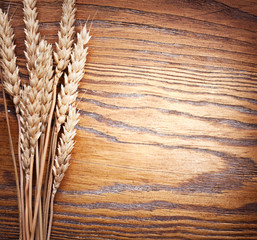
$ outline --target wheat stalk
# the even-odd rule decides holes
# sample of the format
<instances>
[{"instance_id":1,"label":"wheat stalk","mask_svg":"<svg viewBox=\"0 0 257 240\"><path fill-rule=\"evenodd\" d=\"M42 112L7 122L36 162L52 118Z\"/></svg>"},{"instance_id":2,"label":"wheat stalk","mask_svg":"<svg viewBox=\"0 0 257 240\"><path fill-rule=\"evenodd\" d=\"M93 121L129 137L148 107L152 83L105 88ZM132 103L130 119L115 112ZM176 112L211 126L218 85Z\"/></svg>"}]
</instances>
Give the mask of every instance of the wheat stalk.
<instances>
[{"instance_id":1,"label":"wheat stalk","mask_svg":"<svg viewBox=\"0 0 257 240\"><path fill-rule=\"evenodd\" d=\"M22 117L26 124L26 132L28 133L28 137L30 148L30 155L34 157L34 153L37 142L41 134L41 127L42 123L41 118L42 101L44 89L43 90L43 83L44 70L40 68L44 65L44 57L40 57L45 53L43 53L45 41L41 41L40 47L38 44L40 35L37 33L38 29L37 10L35 6L36 4L36 0L24 0L23 2L24 8L23 6L25 28L24 30L26 37L25 43L26 47L25 55L27 60L27 67L29 74L29 85L24 85L22 92L21 100L21 104L23 105ZM26 177L29 178L30 173L27 170Z\"/></svg>"},{"instance_id":2,"label":"wheat stalk","mask_svg":"<svg viewBox=\"0 0 257 240\"><path fill-rule=\"evenodd\" d=\"M30 146L27 121L26 116L27 118L27 113L25 97L24 97L26 93L22 90L21 91L20 106L20 110L21 114L19 120L20 118L20 137L21 157L22 167L25 173L26 178L26 188L27 186L25 197L25 214L23 218L24 218L24 227L25 239L29 239L29 220L28 215L29 217L28 198L28 187L30 170L31 158L31 150ZM22 191L23 190L23 186L21 186Z\"/></svg>"},{"instance_id":3,"label":"wheat stalk","mask_svg":"<svg viewBox=\"0 0 257 240\"><path fill-rule=\"evenodd\" d=\"M24 105L24 111L22 115L25 121L25 128L27 136L23 136L28 138L30 152L28 153L30 154L28 158L26 158L25 172L25 176L26 182L25 192L26 220L29 218L29 226L33 225L32 224L32 189L33 169L35 150L38 140L41 134L41 118L40 114L41 108L41 101L43 90L38 91L36 87L38 85L36 79L32 78L31 82L35 83L35 86L25 85L21 97L21 101ZM25 222L28 224L28 221Z\"/></svg>"},{"instance_id":4,"label":"wheat stalk","mask_svg":"<svg viewBox=\"0 0 257 240\"><path fill-rule=\"evenodd\" d=\"M14 168L17 193L19 213L19 223L23 236L25 236L23 214L24 210L23 197L23 189L20 188L20 183L22 184L23 180L22 172L21 167L21 161L20 154L18 154L18 158L20 167L20 182L19 180L18 172L17 167L12 140L9 122L4 89L12 98L15 107L18 123L19 121L19 109L20 87L20 83L19 70L16 64L15 48L14 41L14 36L13 31L11 27L11 23L8 19L8 15L0 9L0 43L1 69L2 67L1 75L3 90L3 94L7 125L10 145L12 155L12 159ZM20 126L18 130L20 135ZM18 142L20 143L20 139ZM20 235L21 238L21 232Z\"/></svg>"},{"instance_id":5,"label":"wheat stalk","mask_svg":"<svg viewBox=\"0 0 257 240\"><path fill-rule=\"evenodd\" d=\"M56 63L54 83L54 87L53 96L54 94L53 104L55 104L56 90L56 86L64 70L66 69L69 62L72 49L72 46L74 33L75 11L76 13L75 4L75 0L64 0L62 7L62 15L60 23L60 29L58 32L58 41L56 44L56 52L54 52L54 58ZM43 200L44 206L44 233L46 237L47 232L47 227L49 207L49 203L51 195L52 179L52 171L54 159L56 148L58 132L55 130L53 130L54 134L51 140L51 145L50 152L53 157L49 156L49 160L47 166L47 170L45 180ZM53 112L49 114L52 119Z\"/></svg>"},{"instance_id":6,"label":"wheat stalk","mask_svg":"<svg viewBox=\"0 0 257 240\"><path fill-rule=\"evenodd\" d=\"M45 133L47 125L48 117L52 102L53 94L53 83L54 81L52 77L53 77L53 65L52 50L52 46L48 44L45 40L42 40L39 44L36 54L37 56L37 63L35 66L35 71L38 75L37 74L38 78L42 78L44 86L44 89L42 97L41 112L41 118L42 124L41 129L42 133L40 141L41 146L40 151L40 156L44 145L45 139ZM41 207L41 200L40 198L39 215L39 230L41 238L43 238L42 210ZM36 170L37 174L37 182L38 180L40 168L39 162L39 158L37 158Z\"/></svg>"},{"instance_id":7,"label":"wheat stalk","mask_svg":"<svg viewBox=\"0 0 257 240\"><path fill-rule=\"evenodd\" d=\"M77 111L75 106L73 105L74 106L69 106L68 115L67 114L67 119L63 127L63 132L59 140L58 146L53 169L54 180L52 188L53 188L52 192L51 203L50 202L51 207L50 216L47 239L50 240L51 229L53 217L53 204L55 196L56 193L60 185L61 181L62 181L70 163L69 163L71 155L71 152L74 147L75 142L74 140L75 134L76 136L76 131L75 127L78 122L79 114Z\"/></svg>"},{"instance_id":8,"label":"wheat stalk","mask_svg":"<svg viewBox=\"0 0 257 240\"><path fill-rule=\"evenodd\" d=\"M29 81L30 85L24 87L25 92L31 89L31 95L25 94L27 95L26 100L29 105L26 118L29 120L28 123L29 128L28 129L31 154L30 161L30 171L29 176L27 173L27 177L30 177L29 184L29 209L30 227L32 224L32 179L35 150L38 145L38 139L42 132L40 131L44 129L45 124L41 124L43 123L45 114L46 110L42 104L45 99L44 95L45 91L43 88L45 81L45 76L47 75L47 71L43 68L46 67L46 58L44 57L44 53L46 42L41 41L39 45L40 35L38 32L39 24L38 25L37 15L36 0L23 0L23 7L25 28L24 31L26 36L25 45L26 47L25 56L27 60L27 68L29 75ZM38 95L38 99L34 99L36 95ZM49 57L51 60L51 56L47 55L46 57Z\"/></svg>"},{"instance_id":9,"label":"wheat stalk","mask_svg":"<svg viewBox=\"0 0 257 240\"><path fill-rule=\"evenodd\" d=\"M78 92L78 86L80 81L83 77L84 73L84 68L86 61L87 53L87 49L85 46L90 39L89 32L88 32L85 24L80 33L77 34L77 44L75 44L73 51L71 55L71 61L68 66L68 74L64 74L64 85L61 85L61 89L58 95L58 102L56 107L56 111L55 132L53 143L55 149L57 139L57 135L63 123L65 123L64 127L68 128L67 124L71 124L71 119L75 117L74 108L74 103L76 99ZM50 235L53 215L53 203L55 194L63 177L64 177L64 173L67 169L68 165L64 162L68 162L69 158L69 154L65 155L72 150L74 144L71 140L69 144L68 141L61 140L66 136L62 135L60 140L61 142L61 146L59 143L57 156L60 156L51 161L53 165L55 160L55 166L52 165L54 176L53 190L51 200L50 218L49 222L48 233L47 239L50 239ZM55 154L53 151L53 158ZM58 161L60 165L58 166ZM63 156L63 160L61 159Z\"/></svg>"},{"instance_id":10,"label":"wheat stalk","mask_svg":"<svg viewBox=\"0 0 257 240\"><path fill-rule=\"evenodd\" d=\"M27 177L29 176L30 162L30 158L31 152L29 138L28 130L27 119L26 99L25 94L26 96L26 92L23 91L25 90L21 90L20 109L21 115L20 119L21 131L21 147L22 153L21 151L22 166Z\"/></svg>"},{"instance_id":11,"label":"wheat stalk","mask_svg":"<svg viewBox=\"0 0 257 240\"><path fill-rule=\"evenodd\" d=\"M48 45L45 40L41 40L36 50L34 67L29 71L30 75L30 85L24 87L22 98L23 105L27 106L23 111L23 116L26 120L26 128L27 130L30 149L30 156L28 160L29 169L28 171L28 167L25 169L26 181L29 182L29 211L30 225L32 225L32 179L35 150L37 146L39 138L45 128L45 124L50 106L51 102L51 97L52 85L53 80L51 80L53 72L52 69L53 62L52 61L52 54L51 45ZM42 127L44 124L44 128Z\"/></svg>"},{"instance_id":12,"label":"wheat stalk","mask_svg":"<svg viewBox=\"0 0 257 240\"><path fill-rule=\"evenodd\" d=\"M15 175L16 187L17 193L17 197L19 213L19 219L20 235L20 239L25 236L23 212L24 212L23 203L21 196L23 196L20 192L19 182L18 173L14 151L13 143L11 133L9 120L8 113L7 105L6 100L5 93L3 85L2 86L3 98L4 104L5 114L7 126L9 141L11 152L13 163ZM22 174L21 176L21 181L22 179ZM20 161L19 162L20 164ZM22 170L21 171L22 173Z\"/></svg>"},{"instance_id":13,"label":"wheat stalk","mask_svg":"<svg viewBox=\"0 0 257 240\"><path fill-rule=\"evenodd\" d=\"M35 69L31 71L37 76L37 78L41 80L43 84L43 90L41 102L41 123L42 121L41 130L42 134L40 140L41 148L39 152L37 152L36 159L36 164L37 182L38 180L40 168L39 163L39 153L41 153L44 144L46 127L47 125L48 115L51 107L53 92L53 65L52 50L52 46L45 41L46 40L41 40L37 48L36 52L36 56ZM39 224L39 230L40 238L43 238L43 231L41 203L41 199L40 198Z\"/></svg>"},{"instance_id":14,"label":"wheat stalk","mask_svg":"<svg viewBox=\"0 0 257 240\"><path fill-rule=\"evenodd\" d=\"M76 10L74 6L75 4L75 0L64 0L62 7L62 15L60 23L60 31L58 31L58 43L56 43L56 52L54 52L54 57L56 64L55 72L54 85L53 96L54 94L53 104L55 104L56 85L64 70L66 69L69 62L72 49L74 30L75 14ZM48 174L50 166L48 165L47 170L48 168L46 179L46 183L48 179ZM45 198L46 192L45 190L44 194L44 198ZM51 115L50 113L50 117L52 117Z\"/></svg>"}]
</instances>

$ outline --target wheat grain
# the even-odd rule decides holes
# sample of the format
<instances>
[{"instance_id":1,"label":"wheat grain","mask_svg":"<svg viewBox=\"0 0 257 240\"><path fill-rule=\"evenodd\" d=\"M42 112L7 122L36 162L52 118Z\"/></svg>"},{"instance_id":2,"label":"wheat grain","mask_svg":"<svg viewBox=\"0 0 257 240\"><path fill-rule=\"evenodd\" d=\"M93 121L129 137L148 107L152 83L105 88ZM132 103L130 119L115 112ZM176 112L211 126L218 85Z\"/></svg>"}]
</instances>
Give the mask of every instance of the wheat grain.
<instances>
[{"instance_id":1,"label":"wheat grain","mask_svg":"<svg viewBox=\"0 0 257 240\"><path fill-rule=\"evenodd\" d=\"M39 93L35 88L28 85L25 85L23 90L21 92L21 99L20 103L21 115L21 143L23 155L22 157L23 165L27 178L29 174L29 168L32 154L34 156L34 149L39 138L41 133L40 129L41 125L41 118L40 116L41 106L39 102L39 98L42 97L42 89Z\"/></svg>"},{"instance_id":2,"label":"wheat grain","mask_svg":"<svg viewBox=\"0 0 257 240\"><path fill-rule=\"evenodd\" d=\"M14 38L13 31L11 27L11 24L6 13L4 13L0 8L0 35L1 57L1 66L3 69L2 73L4 78L4 80L3 84L6 91L10 96L12 96L16 111L17 115L19 113L19 109L20 87L20 83L19 70L16 64L16 57L14 51L15 47L13 39Z\"/></svg>"},{"instance_id":3,"label":"wheat grain","mask_svg":"<svg viewBox=\"0 0 257 240\"><path fill-rule=\"evenodd\" d=\"M26 93L23 92L23 90L21 90L21 94L20 109L21 114L20 117L21 135L20 133L21 143L21 154L22 166L25 172L25 174L27 178L29 177L30 161L30 155L31 155L29 139L28 131L28 127L26 119L27 115L26 102L24 98L26 97L24 97Z\"/></svg>"},{"instance_id":4,"label":"wheat grain","mask_svg":"<svg viewBox=\"0 0 257 240\"><path fill-rule=\"evenodd\" d=\"M75 102L77 95L78 86L80 81L83 77L84 73L84 67L86 62L87 50L87 46L85 49L85 44L87 44L91 37L90 37L85 25L82 29L80 33L77 34L77 44L75 44L73 51L71 55L71 62L68 66L68 76L66 73L64 76L64 85L61 85L61 89L58 95L58 101L56 111L56 115L57 119L56 123L56 127L58 131L63 123L65 122L69 106Z\"/></svg>"},{"instance_id":5,"label":"wheat grain","mask_svg":"<svg viewBox=\"0 0 257 240\"><path fill-rule=\"evenodd\" d=\"M75 14L76 10L74 6L75 2L75 0L64 0L62 7L62 11L63 11L61 20L60 25L60 31L58 31L58 43L56 43L56 51L54 54L54 58L57 65L56 68L56 74L59 76L62 72L68 65L72 49L74 30Z\"/></svg>"},{"instance_id":6,"label":"wheat grain","mask_svg":"<svg viewBox=\"0 0 257 240\"><path fill-rule=\"evenodd\" d=\"M34 80L36 81L34 82L30 81L30 84L36 88L38 92L42 89L41 110L41 119L42 125L41 129L42 133L44 133L46 129L46 125L49 111L51 106L52 101L53 81L52 76L53 78L53 67L52 50L52 46L45 41L46 40L41 40L37 48L36 53L36 61L34 65L36 67L31 71L32 79L34 75L35 76Z\"/></svg>"},{"instance_id":7,"label":"wheat grain","mask_svg":"<svg viewBox=\"0 0 257 240\"><path fill-rule=\"evenodd\" d=\"M37 15L36 0L24 0L23 2L24 8L23 6L25 28L24 31L26 36L25 45L26 47L25 56L27 60L27 68L29 73L29 75L32 70L36 61L36 50L39 42L40 36L38 32L39 24L38 25Z\"/></svg>"},{"instance_id":8,"label":"wheat grain","mask_svg":"<svg viewBox=\"0 0 257 240\"><path fill-rule=\"evenodd\" d=\"M27 126L27 130L29 138L30 147L31 147L32 154L34 154L34 149L41 134L40 127L41 129L41 114L40 116L41 110L41 106L40 99L42 99L43 91L44 90L40 90L39 93L36 88L29 85L25 85L27 86L24 86L24 90L21 92L23 93L21 96L25 106L26 106L25 113L23 116L26 122Z\"/></svg>"},{"instance_id":9,"label":"wheat grain","mask_svg":"<svg viewBox=\"0 0 257 240\"><path fill-rule=\"evenodd\" d=\"M21 155L21 159L22 167L25 173L25 177L26 183L25 192L24 196L22 194L22 197L26 197L25 198L24 210L25 208L24 217L24 227L25 239L29 239L29 211L28 190L30 177L31 155L31 149L29 140L28 127L27 120L28 112L26 106L27 102L26 101L26 96L28 93L22 89L21 88L20 94L21 92L20 103L20 112L21 114L19 118L20 120L20 137Z\"/></svg>"},{"instance_id":10,"label":"wheat grain","mask_svg":"<svg viewBox=\"0 0 257 240\"><path fill-rule=\"evenodd\" d=\"M25 203L24 226L26 238L27 240L29 237L29 209L28 190L30 178L32 178L30 175L30 169L32 158L31 147L29 139L30 139L28 131L28 122L27 124L28 111L26 107L27 101L27 88L24 89L26 90L21 89L20 108L20 113L21 111L20 120L20 130L21 128L20 135L21 155L21 160L23 169L25 173L26 186L25 189Z\"/></svg>"},{"instance_id":11,"label":"wheat grain","mask_svg":"<svg viewBox=\"0 0 257 240\"><path fill-rule=\"evenodd\" d=\"M34 64L35 68L33 72L32 70L32 73L36 74L38 79L51 79L53 75L53 68L52 49L52 45L47 43L47 41L45 40L41 40L38 45L36 50L35 59L36 59Z\"/></svg>"},{"instance_id":12,"label":"wheat grain","mask_svg":"<svg viewBox=\"0 0 257 240\"><path fill-rule=\"evenodd\" d=\"M59 140L56 157L55 158L55 163L53 169L54 180L53 187L53 194L55 194L60 185L60 184L69 165L70 155L75 143L74 138L76 134L76 130L75 127L78 122L79 113L77 111L75 106L70 106L68 112L67 119L63 127L63 132Z\"/></svg>"},{"instance_id":13,"label":"wheat grain","mask_svg":"<svg viewBox=\"0 0 257 240\"><path fill-rule=\"evenodd\" d=\"M25 120L27 125L27 129L29 137L29 141L31 148L33 154L37 142L42 132L41 131L42 122L46 123L47 116L51 103L52 94L51 94L53 82L52 78L53 72L52 52L51 45L47 44L46 40L41 40L37 48L35 56L36 59L34 64L34 68L30 72L30 85L24 85L24 88L22 92L22 99L21 104L27 107L23 107L22 116Z\"/></svg>"}]
</instances>

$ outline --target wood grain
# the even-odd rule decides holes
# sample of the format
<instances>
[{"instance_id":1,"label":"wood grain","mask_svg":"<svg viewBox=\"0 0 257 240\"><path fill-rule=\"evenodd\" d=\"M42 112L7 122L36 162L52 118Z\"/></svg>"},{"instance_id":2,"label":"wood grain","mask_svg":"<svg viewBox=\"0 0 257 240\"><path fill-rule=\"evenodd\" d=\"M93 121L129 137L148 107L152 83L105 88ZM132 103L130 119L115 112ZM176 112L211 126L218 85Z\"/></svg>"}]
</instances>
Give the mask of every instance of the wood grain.
<instances>
[{"instance_id":1,"label":"wood grain","mask_svg":"<svg viewBox=\"0 0 257 240\"><path fill-rule=\"evenodd\" d=\"M257 64L257 0L171 0L167 1L105 0L77 0L77 28L89 18L89 24L94 16L86 74L81 83L78 104L81 116L72 163L56 198L52 239L209 239L234 239L257 239ZM3 107L2 94L0 112L0 181L0 239L18 239L18 224L15 182L8 142ZM56 41L62 1L42 0L38 4L41 34L52 44ZM18 58L22 78L26 79L22 6L22 0L0 1L0 7L5 10L9 8L15 32ZM13 136L17 140L17 128L12 103L8 100Z\"/></svg>"}]
</instances>

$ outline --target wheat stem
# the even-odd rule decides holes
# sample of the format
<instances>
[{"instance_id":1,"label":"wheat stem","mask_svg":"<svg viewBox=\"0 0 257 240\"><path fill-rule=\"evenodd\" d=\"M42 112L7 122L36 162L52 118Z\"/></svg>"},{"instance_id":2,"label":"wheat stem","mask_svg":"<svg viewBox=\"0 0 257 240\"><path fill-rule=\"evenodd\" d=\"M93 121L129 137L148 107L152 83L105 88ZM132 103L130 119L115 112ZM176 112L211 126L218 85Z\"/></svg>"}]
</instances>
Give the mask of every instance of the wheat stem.
<instances>
[{"instance_id":1,"label":"wheat stem","mask_svg":"<svg viewBox=\"0 0 257 240\"><path fill-rule=\"evenodd\" d=\"M44 205L44 221L43 225L44 229L44 237L48 236L47 235L47 231L48 213L49 213L47 209L48 209L49 204L50 203L46 200L49 193L50 191L51 193L51 185L49 189L49 179L52 173L51 171L50 173L51 163L51 158L53 150L53 146L54 132L54 128L53 126L52 132L50 144L50 148L48 158L46 171L46 175L44 189L43 201Z\"/></svg>"},{"instance_id":2,"label":"wheat stem","mask_svg":"<svg viewBox=\"0 0 257 240\"><path fill-rule=\"evenodd\" d=\"M50 203L50 214L48 227L47 240L50 240L52 226L53 218L53 206L55 195L56 194L52 194L51 200Z\"/></svg>"},{"instance_id":3,"label":"wheat stem","mask_svg":"<svg viewBox=\"0 0 257 240\"><path fill-rule=\"evenodd\" d=\"M52 134L50 140L49 152L48 157L46 171L45 182L44 186L43 199L43 209L45 209L46 201L46 197L48 189L47 188L47 184L49 177L50 173L49 168L50 170L50 163L52 151L52 143L54 131L52 128ZM45 218L49 217L44 214L44 218L43 229L45 229ZM45 230L44 231L45 233Z\"/></svg>"},{"instance_id":4,"label":"wheat stem","mask_svg":"<svg viewBox=\"0 0 257 240\"><path fill-rule=\"evenodd\" d=\"M22 220L21 203L20 190L19 183L19 179L17 167L14 151L14 147L13 145L11 133L9 120L8 113L7 105L6 100L4 88L2 88L4 104L5 111L6 123L7 123L8 135L10 147L11 153L14 169L16 185L17 195L18 206L19 216L19 225L21 231L22 229Z\"/></svg>"},{"instance_id":5,"label":"wheat stem","mask_svg":"<svg viewBox=\"0 0 257 240\"><path fill-rule=\"evenodd\" d=\"M42 228L42 217L41 204L41 200L40 198L39 208L38 223L36 233L37 231L37 235L36 238L39 239L43 239ZM36 178L38 178L39 172L39 148L37 143L36 150Z\"/></svg>"},{"instance_id":6,"label":"wheat stem","mask_svg":"<svg viewBox=\"0 0 257 240\"><path fill-rule=\"evenodd\" d=\"M34 152L31 156L30 172L29 177L30 175L29 184L29 219L30 229L31 231L32 221L32 189L33 175L34 159Z\"/></svg>"},{"instance_id":7,"label":"wheat stem","mask_svg":"<svg viewBox=\"0 0 257 240\"><path fill-rule=\"evenodd\" d=\"M35 151L35 164L36 176L36 180L37 182L37 179L39 171L39 148L38 143L37 143ZM39 240L39 216L38 214L37 224L35 232L35 239L38 240ZM35 206L35 202L34 200L34 204ZM36 184L38 183L34 183Z\"/></svg>"},{"instance_id":8,"label":"wheat stem","mask_svg":"<svg viewBox=\"0 0 257 240\"><path fill-rule=\"evenodd\" d=\"M42 204L42 200L40 197L39 208L39 216L40 232L40 239L43 239L44 231L43 227L43 223L44 215L42 213L42 209L44 201ZM42 152L45 142L45 133L42 133L40 144L40 149L39 156L41 156ZM37 176L37 181L38 183L39 174L40 170L38 171ZM39 170L40 169L40 163L39 161L38 166Z\"/></svg>"},{"instance_id":9,"label":"wheat stem","mask_svg":"<svg viewBox=\"0 0 257 240\"><path fill-rule=\"evenodd\" d=\"M50 215L48 227L48 230L47 239L50 240L52 222L53 220L53 203L55 196L55 195L66 172L69 166L70 154L73 148L75 143L73 139L75 138L76 132L75 125L77 124L79 115L74 106L70 106L68 114L67 119L63 127L63 132L61 136L60 140L58 144L58 150L56 156L55 154L55 159L53 169L54 180L53 184L53 188L50 206Z\"/></svg>"},{"instance_id":10,"label":"wheat stem","mask_svg":"<svg viewBox=\"0 0 257 240\"><path fill-rule=\"evenodd\" d=\"M50 131L52 118L55 106L56 100L56 85L54 85L53 94L53 98L51 107L48 119L47 127L46 132L46 138L44 148L42 152L40 167L40 171L38 181L37 190L35 199L36 203L34 211L31 234L31 240L33 240L35 232L36 222L37 217L38 213L39 203L41 192L45 164L47 149L49 142Z\"/></svg>"},{"instance_id":11,"label":"wheat stem","mask_svg":"<svg viewBox=\"0 0 257 240\"><path fill-rule=\"evenodd\" d=\"M51 156L52 156L50 161L49 168L49 176L47 188L47 193L45 201L46 205L45 204L45 209L44 213L45 217L45 227L49 226L48 225L48 222L49 206L52 190L52 183L53 179L52 170L53 172L54 159L56 151L57 140L58 134L56 130L54 130L54 133L52 143L52 151Z\"/></svg>"},{"instance_id":12,"label":"wheat stem","mask_svg":"<svg viewBox=\"0 0 257 240\"><path fill-rule=\"evenodd\" d=\"M35 151L35 159L36 175L36 181L39 173L39 148L38 143L37 143ZM38 216L37 224L36 228L36 232L35 239L38 240L39 240L39 214ZM34 204L35 206L35 201Z\"/></svg>"},{"instance_id":13,"label":"wheat stem","mask_svg":"<svg viewBox=\"0 0 257 240\"><path fill-rule=\"evenodd\" d=\"M30 239L29 223L29 198L28 194L29 188L29 179L26 175L25 193L25 220L26 226L25 224L26 230L26 239Z\"/></svg>"},{"instance_id":14,"label":"wheat stem","mask_svg":"<svg viewBox=\"0 0 257 240\"><path fill-rule=\"evenodd\" d=\"M17 114L18 128L18 132L19 136L18 137L18 157L20 173L20 195L21 209L22 233L23 239L25 239L25 223L24 200L24 179L22 167L21 156L21 129L20 116L21 115Z\"/></svg>"}]
</instances>

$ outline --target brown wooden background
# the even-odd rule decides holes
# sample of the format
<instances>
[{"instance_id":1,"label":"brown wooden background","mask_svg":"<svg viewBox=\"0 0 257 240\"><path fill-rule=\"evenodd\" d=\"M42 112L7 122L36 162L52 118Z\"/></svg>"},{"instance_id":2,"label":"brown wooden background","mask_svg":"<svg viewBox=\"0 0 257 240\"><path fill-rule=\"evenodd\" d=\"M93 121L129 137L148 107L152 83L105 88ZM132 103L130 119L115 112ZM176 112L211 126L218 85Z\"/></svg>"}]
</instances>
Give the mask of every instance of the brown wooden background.
<instances>
[{"instance_id":1,"label":"brown wooden background","mask_svg":"<svg viewBox=\"0 0 257 240\"><path fill-rule=\"evenodd\" d=\"M141 0L77 0L77 26L95 17L91 32L92 36L85 75L80 86L79 106L81 117L78 127L76 148L72 157L72 163L56 199L52 239L223 239L257 239L257 54L257 0ZM12 163L10 155L1 94L0 115L0 239L17 239L18 235L16 192ZM56 41L62 1L42 0L38 4L41 34L52 43ZM26 79L22 6L22 0L0 0L0 7L6 11L9 6L15 30L18 60L22 77ZM12 103L8 100L13 134L16 140L17 130Z\"/></svg>"}]
</instances>

